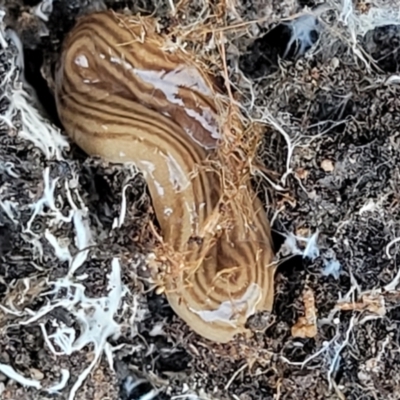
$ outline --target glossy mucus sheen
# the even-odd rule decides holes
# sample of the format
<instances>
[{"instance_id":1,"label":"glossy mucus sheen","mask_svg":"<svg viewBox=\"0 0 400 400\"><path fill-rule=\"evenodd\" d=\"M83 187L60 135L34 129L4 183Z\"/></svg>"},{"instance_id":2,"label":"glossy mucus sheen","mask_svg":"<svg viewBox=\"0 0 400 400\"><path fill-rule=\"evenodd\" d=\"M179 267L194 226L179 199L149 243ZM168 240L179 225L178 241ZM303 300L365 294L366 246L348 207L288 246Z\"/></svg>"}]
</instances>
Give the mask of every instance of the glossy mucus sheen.
<instances>
[{"instance_id":1,"label":"glossy mucus sheen","mask_svg":"<svg viewBox=\"0 0 400 400\"><path fill-rule=\"evenodd\" d=\"M271 310L273 299L273 277L275 268L271 266L273 256L269 225L261 203L252 193L248 184L229 211L235 215L229 232L217 232L210 228L213 215L219 212L219 202L223 192L218 173L209 168L205 168L207 157L214 153L221 137L214 97L216 90L211 79L182 51L172 48L164 38L155 32L153 21L103 12L81 18L65 40L56 75L56 100L59 116L69 136L87 153L115 163L133 162L142 171L147 182L156 216L162 230L163 242L177 254L182 254L182 265L166 277L165 292L172 309L195 331L206 338L218 342L228 342L237 334L246 332L245 321L258 310ZM244 216L243 207L251 208L253 217L251 224Z\"/></svg>"}]
</instances>

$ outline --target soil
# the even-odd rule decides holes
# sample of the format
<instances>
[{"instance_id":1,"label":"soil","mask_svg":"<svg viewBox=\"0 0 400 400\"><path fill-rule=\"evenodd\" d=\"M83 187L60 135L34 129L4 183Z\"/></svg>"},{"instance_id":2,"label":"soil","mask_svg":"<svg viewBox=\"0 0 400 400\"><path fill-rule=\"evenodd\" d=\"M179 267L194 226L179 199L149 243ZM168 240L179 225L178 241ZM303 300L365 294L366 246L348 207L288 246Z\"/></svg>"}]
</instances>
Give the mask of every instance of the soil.
<instances>
[{"instance_id":1,"label":"soil","mask_svg":"<svg viewBox=\"0 0 400 400\"><path fill-rule=\"evenodd\" d=\"M58 307L31 324L22 323L52 301L49 285L67 274L69 263L58 258L48 240L49 233L64 240L77 253L74 221L60 223L48 205L33 221L30 233L26 231L35 204L43 195L45 170L52 180L58 178L54 188L57 208L65 217L71 209L66 187L73 187L74 202L88 208L85 218L95 243L90 246L88 259L77 271L88 298L106 297L113 257L121 258L122 282L128 290L115 318L122 328L119 337L107 340L112 351L113 367L104 354L75 395L75 399L216 399L220 400L291 399L400 399L400 365L397 361L400 343L400 294L395 281L400 260L396 239L400 233L400 197L397 192L400 179L400 90L398 85L400 26L392 23L355 36L354 43L349 26L340 21L340 5L332 1L309 37L309 44L301 54L292 46L286 51L292 32L287 19L308 10L320 10L318 1L239 1L233 4L243 21L256 21L233 34L226 46L229 72L249 116L267 122L259 156L268 172L253 179L272 221L276 250L282 259L275 278L276 292L272 314L254 316L250 322L255 337L225 345L213 344L196 335L171 311L166 300L149 286L145 258L157 241L149 226L156 223L144 179L137 171L90 158L72 144L63 159L47 158L39 148L20 134L23 122L20 112L15 114L12 126L2 122L0 133L0 305L0 364L10 365L24 377L38 380L44 389L61 380L62 369L70 371L70 380L56 398L67 400L74 382L95 357L93 342L70 354L54 355L43 337L42 325L50 335L60 325L82 332L73 310ZM125 1L111 0L103 2L55 0L47 23L33 14L38 1L4 0L5 22L17 32L24 46L26 80L36 91L47 122L60 127L51 90L51 78L62 40L78 16L102 8L157 16L164 31L184 17L189 22L197 19L200 3L186 3L174 17L168 2ZM13 68L17 51L11 42L0 54L0 73L2 77L0 115L7 115L18 76L6 82L5 77ZM0 399L55 399L54 394L18 383L0 372ZM299 337L297 321L311 311L305 300L308 293L313 298L317 320L309 323L316 328L315 334ZM375 3L355 2L354 16L366 14ZM120 214L124 187L127 213L122 227L113 227ZM204 7L213 7L219 2L209 2Z\"/></svg>"}]
</instances>

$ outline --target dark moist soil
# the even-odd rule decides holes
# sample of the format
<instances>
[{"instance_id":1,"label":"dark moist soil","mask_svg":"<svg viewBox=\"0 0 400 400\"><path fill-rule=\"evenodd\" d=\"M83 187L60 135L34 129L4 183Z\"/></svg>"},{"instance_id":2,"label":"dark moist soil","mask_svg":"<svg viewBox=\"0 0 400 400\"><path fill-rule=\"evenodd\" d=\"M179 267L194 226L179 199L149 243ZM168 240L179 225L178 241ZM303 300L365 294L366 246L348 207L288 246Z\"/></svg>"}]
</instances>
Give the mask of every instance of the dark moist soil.
<instances>
[{"instance_id":1,"label":"dark moist soil","mask_svg":"<svg viewBox=\"0 0 400 400\"><path fill-rule=\"evenodd\" d=\"M254 317L250 325L258 330L251 341L242 340L223 346L208 342L195 334L172 312L163 296L156 295L146 284L145 264L141 256L149 252L156 242L148 223L155 222L144 180L140 174L132 175L128 170L88 158L72 144L65 161L48 161L38 149L3 123L0 138L0 200L17 202L16 223L0 207L0 302L6 306L37 311L50 299L49 295L39 296L47 287L45 283L66 276L68 265L59 261L44 235L51 215L36 218L33 228L43 249L42 257L35 251L23 231L32 213L31 204L43 194L43 168L49 167L51 176L60 178L55 192L65 199L65 183L78 176L77 189L89 211L91 228L96 241L88 260L75 275L87 273L84 283L87 296L98 297L106 295L111 258L121 258L123 282L132 292L125 300L127 312L116 317L122 328L122 336L109 342L114 346L125 345L114 353L114 372L104 357L76 395L76 399L139 399L152 390L160 390L152 399L189 398L184 395L197 392L200 399L241 400L270 399L400 399L400 368L398 351L400 343L400 308L397 291L381 294L386 307L384 316L350 311L332 313L337 303L352 287L356 288L350 300L358 300L361 292L381 289L395 278L400 260L396 244L391 249L391 259L385 253L386 245L400 234L400 197L398 193L400 156L400 93L397 85L384 84L391 73L399 73L400 27L392 26L376 29L359 38L359 45L378 62L369 69L353 54L345 41L328 41L329 46L295 59L295 49L290 49L287 60L280 60L291 34L279 19L318 5L315 1L281 2L276 7L267 2L251 2L243 0L238 9L246 21L266 14L267 5L271 10L269 19L255 29L257 35L240 37L233 42L240 54L228 54L229 68L237 63L254 85L257 105L285 123L284 128L297 145L289 165L294 172L288 175L283 191L274 190L264 181L257 180L270 217L275 216L273 226L277 250L290 233L308 237L318 231L319 254L313 261L294 254L281 264L276 275L275 305L271 315ZM86 1L54 1L52 13L47 24L34 17L31 8L38 2L10 0L6 2L8 24L19 33L24 45L27 80L32 83L52 122L59 125L51 92L39 69L51 72L63 38L79 15L100 8L99 4ZM24 376L37 379L46 387L60 380L61 368L71 372L71 383L57 398L67 399L69 389L94 356L91 346L69 356L54 356L45 343L38 323L18 325L18 318L0 310L0 362L11 366ZM287 144L278 130L268 127L259 153L275 182L286 172ZM293 338L291 329L304 313L303 292L307 288L314 294L319 322L317 335L312 338ZM168 4L156 7L146 1L105 1L106 8L156 14L166 29L171 20ZM0 397L7 400L47 399L54 398L45 392L21 386L0 373ZM79 330L72 315L60 307L40 320L49 328L56 320ZM0 54L0 70L3 78L10 69L16 49L11 46ZM113 220L119 215L123 188L126 183L127 215L122 228L112 229ZM70 238L73 247L73 229L70 223L49 227L56 237ZM341 265L339 276L323 274L325 263L336 259ZM2 114L10 107L6 95L0 103ZM70 206L61 202L58 206L65 216ZM14 177L7 172L5 165L13 165ZM44 26L49 34L39 36ZM8 95L12 87L1 87ZM132 324L132 309L137 310ZM13 124L18 128L18 114ZM29 291L23 284L30 281Z\"/></svg>"}]
</instances>

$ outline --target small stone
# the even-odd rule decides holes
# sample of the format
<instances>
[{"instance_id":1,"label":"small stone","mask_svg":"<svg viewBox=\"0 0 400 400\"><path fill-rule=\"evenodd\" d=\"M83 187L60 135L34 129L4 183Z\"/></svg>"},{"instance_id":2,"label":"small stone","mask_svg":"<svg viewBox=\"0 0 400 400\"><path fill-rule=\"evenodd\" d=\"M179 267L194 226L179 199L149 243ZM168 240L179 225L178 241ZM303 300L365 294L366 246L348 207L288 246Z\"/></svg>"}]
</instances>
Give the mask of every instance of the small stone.
<instances>
[{"instance_id":1,"label":"small stone","mask_svg":"<svg viewBox=\"0 0 400 400\"><path fill-rule=\"evenodd\" d=\"M329 160L330 159L326 159L321 162L321 168L326 172L331 172L333 171L335 167L333 161Z\"/></svg>"},{"instance_id":2,"label":"small stone","mask_svg":"<svg viewBox=\"0 0 400 400\"><path fill-rule=\"evenodd\" d=\"M307 178L309 174L309 171L302 168L298 168L295 172L296 176L300 179L303 180Z\"/></svg>"},{"instance_id":3,"label":"small stone","mask_svg":"<svg viewBox=\"0 0 400 400\"><path fill-rule=\"evenodd\" d=\"M339 59L337 57L333 57L331 61L331 65L334 70L338 68L340 63Z\"/></svg>"},{"instance_id":4,"label":"small stone","mask_svg":"<svg viewBox=\"0 0 400 400\"><path fill-rule=\"evenodd\" d=\"M311 235L310 229L307 227L299 227L295 229L295 232L296 236L306 238L306 237L310 237Z\"/></svg>"},{"instance_id":5,"label":"small stone","mask_svg":"<svg viewBox=\"0 0 400 400\"><path fill-rule=\"evenodd\" d=\"M30 368L31 377L39 381L44 379L44 374L39 370L35 368Z\"/></svg>"}]
</instances>

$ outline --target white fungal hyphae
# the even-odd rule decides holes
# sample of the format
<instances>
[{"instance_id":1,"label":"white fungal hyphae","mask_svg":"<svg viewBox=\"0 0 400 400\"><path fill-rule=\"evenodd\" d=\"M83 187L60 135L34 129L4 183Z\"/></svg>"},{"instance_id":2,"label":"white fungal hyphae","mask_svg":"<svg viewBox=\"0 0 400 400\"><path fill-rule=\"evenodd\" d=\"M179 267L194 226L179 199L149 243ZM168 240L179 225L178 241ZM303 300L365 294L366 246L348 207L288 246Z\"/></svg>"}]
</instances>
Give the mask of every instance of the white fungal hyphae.
<instances>
[{"instance_id":1,"label":"white fungal hyphae","mask_svg":"<svg viewBox=\"0 0 400 400\"><path fill-rule=\"evenodd\" d=\"M292 49L295 57L301 56L311 47L313 46L317 39L320 28L320 26L317 18L310 14L307 14L284 24L289 27L291 31L291 36L289 41L287 44L284 55L284 59Z\"/></svg>"}]
</instances>

